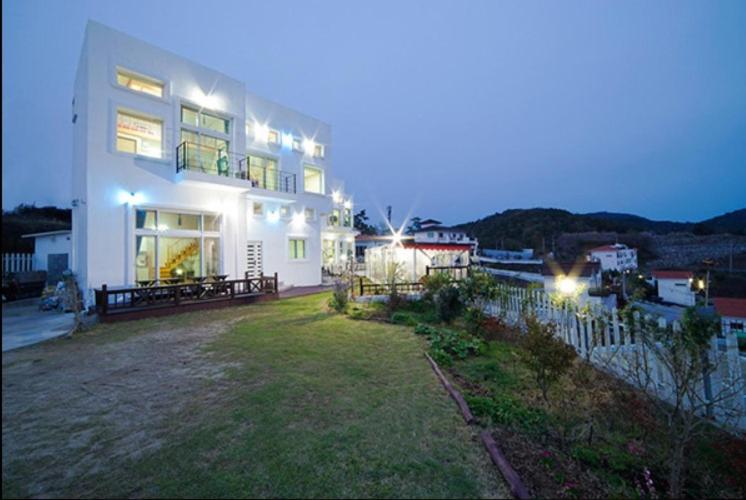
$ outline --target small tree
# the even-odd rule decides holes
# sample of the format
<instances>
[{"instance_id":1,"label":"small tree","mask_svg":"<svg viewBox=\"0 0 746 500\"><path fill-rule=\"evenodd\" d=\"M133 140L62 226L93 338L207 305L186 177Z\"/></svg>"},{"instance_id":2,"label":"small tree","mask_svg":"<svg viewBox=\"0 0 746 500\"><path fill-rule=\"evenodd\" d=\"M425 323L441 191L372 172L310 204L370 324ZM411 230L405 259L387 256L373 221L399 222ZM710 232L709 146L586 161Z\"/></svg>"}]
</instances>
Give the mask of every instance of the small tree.
<instances>
[{"instance_id":1,"label":"small tree","mask_svg":"<svg viewBox=\"0 0 746 500\"><path fill-rule=\"evenodd\" d=\"M576 356L574 349L555 336L556 326L552 323L543 324L535 317L530 315L525 318L527 330L521 341L523 349L519 352L522 360L533 373L536 382L542 394L544 401L548 403L548 389L561 378L571 367Z\"/></svg>"},{"instance_id":2,"label":"small tree","mask_svg":"<svg viewBox=\"0 0 746 500\"><path fill-rule=\"evenodd\" d=\"M459 283L459 288L462 299L467 309L467 321L473 333L480 334L482 330L482 326L486 318L486 309L489 303L497 299L498 293L498 288L492 276L484 272L478 271L473 272Z\"/></svg>"},{"instance_id":3,"label":"small tree","mask_svg":"<svg viewBox=\"0 0 746 500\"><path fill-rule=\"evenodd\" d=\"M449 284L439 290L435 297L435 307L438 318L445 323L449 323L459 316L463 310L463 305L459 289L452 284Z\"/></svg>"},{"instance_id":4,"label":"small tree","mask_svg":"<svg viewBox=\"0 0 746 500\"><path fill-rule=\"evenodd\" d=\"M346 281L347 280L337 280L334 285L332 296L329 300L329 304L331 308L340 313L345 311L349 302L349 292L350 288Z\"/></svg>"},{"instance_id":5,"label":"small tree","mask_svg":"<svg viewBox=\"0 0 746 500\"><path fill-rule=\"evenodd\" d=\"M82 297L74 273L68 270L63 273L63 280L64 286L62 300L65 311L72 311L74 314L74 323L70 334L80 331L82 324L82 312L83 308Z\"/></svg>"},{"instance_id":6,"label":"small tree","mask_svg":"<svg viewBox=\"0 0 746 500\"><path fill-rule=\"evenodd\" d=\"M654 320L641 318L632 309L625 310L626 323L633 326L635 334L635 348L626 366L626 376L644 392L650 405L663 415L668 444L669 494L676 499L684 494L686 462L686 448L693 439L704 432L707 426L705 416L717 414L726 426L731 419L737 420L743 417L742 407L738 399L742 397L744 381L740 366L732 367L728 365L724 354L715 349L710 349L711 339L720 329L720 319L716 316L708 316L698 312L694 307L685 311L680 328L662 327ZM725 377L724 383L713 385L710 379L715 376ZM724 367L728 367L727 373L722 372Z\"/></svg>"},{"instance_id":7,"label":"small tree","mask_svg":"<svg viewBox=\"0 0 746 500\"><path fill-rule=\"evenodd\" d=\"M404 277L404 268L401 262L393 261L387 263L385 270L385 279L384 283L388 292L388 300L387 305L390 313L399 308L403 300L403 299L398 290L397 285L403 281Z\"/></svg>"}]
</instances>

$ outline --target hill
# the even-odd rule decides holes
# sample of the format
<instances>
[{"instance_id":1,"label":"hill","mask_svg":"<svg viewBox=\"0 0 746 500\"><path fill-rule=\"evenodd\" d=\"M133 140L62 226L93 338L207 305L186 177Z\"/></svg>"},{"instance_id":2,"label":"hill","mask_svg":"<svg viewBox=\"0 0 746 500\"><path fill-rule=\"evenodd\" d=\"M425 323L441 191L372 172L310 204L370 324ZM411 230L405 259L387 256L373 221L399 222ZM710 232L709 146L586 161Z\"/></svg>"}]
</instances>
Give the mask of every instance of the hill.
<instances>
[{"instance_id":1,"label":"hill","mask_svg":"<svg viewBox=\"0 0 746 500\"><path fill-rule=\"evenodd\" d=\"M69 229L71 228L71 210L58 208L53 206L37 207L33 205L20 205L11 211L3 211L2 218L2 253L33 253L33 240L20 238L24 234Z\"/></svg>"},{"instance_id":2,"label":"hill","mask_svg":"<svg viewBox=\"0 0 746 500\"><path fill-rule=\"evenodd\" d=\"M457 226L478 238L482 247L520 248L551 249L556 238L565 233L585 233L600 232L624 234L647 232L662 234L677 232L691 232L695 234L713 234L726 233L746 235L746 209L741 209L699 222L678 222L653 220L631 214L604 212L577 214L562 209L544 208L511 209L496 213L478 220L461 224Z\"/></svg>"}]
</instances>

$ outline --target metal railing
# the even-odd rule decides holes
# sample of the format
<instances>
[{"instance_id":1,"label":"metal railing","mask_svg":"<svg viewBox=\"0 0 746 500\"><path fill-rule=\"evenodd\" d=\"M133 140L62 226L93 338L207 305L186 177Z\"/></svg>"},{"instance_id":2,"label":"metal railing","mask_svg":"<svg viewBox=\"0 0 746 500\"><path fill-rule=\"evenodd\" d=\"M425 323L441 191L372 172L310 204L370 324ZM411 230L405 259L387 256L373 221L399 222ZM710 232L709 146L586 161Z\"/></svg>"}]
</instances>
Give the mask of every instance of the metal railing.
<instances>
[{"instance_id":1,"label":"metal railing","mask_svg":"<svg viewBox=\"0 0 746 500\"><path fill-rule=\"evenodd\" d=\"M176 147L176 173L187 170L239 179L246 181L253 187L266 190L290 193L297 193L297 178L296 174L271 168L250 165L250 159L248 155L244 155L187 141L184 141Z\"/></svg>"}]
</instances>

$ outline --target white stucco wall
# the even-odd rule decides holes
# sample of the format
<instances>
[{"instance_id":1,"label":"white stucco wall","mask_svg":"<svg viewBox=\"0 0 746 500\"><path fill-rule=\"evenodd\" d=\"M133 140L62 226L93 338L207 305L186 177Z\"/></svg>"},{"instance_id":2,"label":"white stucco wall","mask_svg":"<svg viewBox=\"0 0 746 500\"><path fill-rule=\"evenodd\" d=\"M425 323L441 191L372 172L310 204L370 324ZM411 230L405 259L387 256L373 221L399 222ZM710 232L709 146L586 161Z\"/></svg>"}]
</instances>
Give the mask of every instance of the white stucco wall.
<instances>
[{"instance_id":1,"label":"white stucco wall","mask_svg":"<svg viewBox=\"0 0 746 500\"><path fill-rule=\"evenodd\" d=\"M48 255L53 254L68 254L68 265L70 265L70 258L72 250L71 233L59 234L40 236L34 238L34 270L48 270L47 266L48 262Z\"/></svg>"},{"instance_id":2,"label":"white stucco wall","mask_svg":"<svg viewBox=\"0 0 746 500\"><path fill-rule=\"evenodd\" d=\"M331 191L342 185L333 181L330 162L332 151L330 125L249 93L243 82L91 21L87 27L74 90L76 122L73 126L73 194L78 206L73 209L74 250L73 264L83 287L90 290L105 283L111 287L133 284L135 255L135 209L155 208L187 212L222 214L221 235L221 269L232 278L242 277L246 269L246 242L256 240L263 241L264 274L278 272L280 281L287 285L313 285L321 282L321 223L332 208ZM230 120L229 149L239 155L252 152L277 159L279 170L296 174L297 194L279 193L251 187L246 181L193 172L177 174L175 154L180 138L182 103L211 110ZM155 159L116 151L116 116L119 109L160 119L163 123L163 158ZM255 120L281 132L315 140L326 148L324 159L314 158L286 147L267 144L255 139L252 125ZM129 90L116 84L117 66L165 82L165 96L160 98ZM325 193L303 193L303 166L307 162L324 171ZM307 238L307 257L300 261L289 261L287 239L293 236ZM282 205L290 207L291 216L285 219L268 216ZM251 213L253 201L262 201L266 216L257 218ZM314 220L300 221L291 214L303 213L306 207L314 210Z\"/></svg>"},{"instance_id":3,"label":"white stucco wall","mask_svg":"<svg viewBox=\"0 0 746 500\"><path fill-rule=\"evenodd\" d=\"M663 301L686 306L691 306L695 305L695 295L690 288L690 284L688 279L665 279L657 278L658 295Z\"/></svg>"}]
</instances>

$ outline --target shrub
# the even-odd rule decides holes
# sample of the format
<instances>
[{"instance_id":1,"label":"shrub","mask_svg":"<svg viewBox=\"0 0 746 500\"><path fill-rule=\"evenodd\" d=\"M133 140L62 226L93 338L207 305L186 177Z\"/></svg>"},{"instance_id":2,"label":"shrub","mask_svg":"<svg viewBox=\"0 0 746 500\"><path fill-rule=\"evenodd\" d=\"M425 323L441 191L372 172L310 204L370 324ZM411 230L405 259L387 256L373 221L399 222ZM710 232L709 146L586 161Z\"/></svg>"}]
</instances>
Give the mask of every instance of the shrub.
<instances>
[{"instance_id":1,"label":"shrub","mask_svg":"<svg viewBox=\"0 0 746 500\"><path fill-rule=\"evenodd\" d=\"M434 327L426 324L420 323L415 328L415 334L429 336L436 334L438 330Z\"/></svg>"},{"instance_id":2,"label":"shrub","mask_svg":"<svg viewBox=\"0 0 746 500\"><path fill-rule=\"evenodd\" d=\"M561 378L571 367L576 356L574 349L555 336L555 326L551 324L543 324L534 317L526 317L527 331L521 341L523 348L520 352L521 359L533 373L544 400L548 402L548 393L549 387Z\"/></svg>"},{"instance_id":3,"label":"shrub","mask_svg":"<svg viewBox=\"0 0 746 500\"><path fill-rule=\"evenodd\" d=\"M417 326L417 321L411 313L399 311L395 312L391 315L391 322L396 324L410 326Z\"/></svg>"},{"instance_id":4,"label":"shrub","mask_svg":"<svg viewBox=\"0 0 746 500\"><path fill-rule=\"evenodd\" d=\"M460 359L466 359L469 355L478 354L483 351L483 343L481 340L460 332L448 329L441 329L430 335L429 338L432 352L442 352Z\"/></svg>"},{"instance_id":5,"label":"shrub","mask_svg":"<svg viewBox=\"0 0 746 500\"><path fill-rule=\"evenodd\" d=\"M459 289L452 285L448 285L440 290L435 297L435 307L438 318L445 323L449 323L454 319L460 315L463 309L463 305L461 301Z\"/></svg>"},{"instance_id":6,"label":"shrub","mask_svg":"<svg viewBox=\"0 0 746 500\"><path fill-rule=\"evenodd\" d=\"M445 287L451 285L452 281L450 276L445 273L436 273L424 277L422 280L424 289L423 296L424 299L429 302L434 302L437 294Z\"/></svg>"},{"instance_id":7,"label":"shrub","mask_svg":"<svg viewBox=\"0 0 746 500\"><path fill-rule=\"evenodd\" d=\"M333 290L333 294L329 301L329 306L336 311L341 313L345 311L347 307L349 302L349 298L348 291L349 288L347 284L340 281L335 283Z\"/></svg>"},{"instance_id":8,"label":"shrub","mask_svg":"<svg viewBox=\"0 0 746 500\"><path fill-rule=\"evenodd\" d=\"M540 432L546 429L548 417L544 411L526 406L520 400L506 395L502 395L494 398L482 396L471 396L467 395L465 399L476 416L489 418L495 423L518 426L529 431Z\"/></svg>"}]
</instances>

